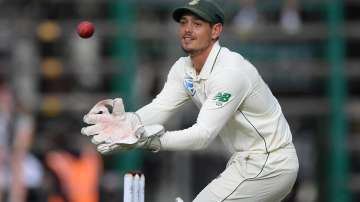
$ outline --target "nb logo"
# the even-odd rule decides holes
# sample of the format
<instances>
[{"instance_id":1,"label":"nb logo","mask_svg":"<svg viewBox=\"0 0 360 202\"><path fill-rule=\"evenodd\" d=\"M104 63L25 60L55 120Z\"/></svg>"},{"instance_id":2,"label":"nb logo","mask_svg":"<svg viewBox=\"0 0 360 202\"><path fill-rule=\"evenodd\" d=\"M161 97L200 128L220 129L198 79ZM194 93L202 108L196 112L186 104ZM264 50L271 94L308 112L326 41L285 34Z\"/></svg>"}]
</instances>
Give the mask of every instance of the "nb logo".
<instances>
[{"instance_id":1,"label":"nb logo","mask_svg":"<svg viewBox=\"0 0 360 202\"><path fill-rule=\"evenodd\" d=\"M223 93L219 92L213 99L214 100L225 103L226 102L228 101L231 96L231 94L227 93Z\"/></svg>"}]
</instances>

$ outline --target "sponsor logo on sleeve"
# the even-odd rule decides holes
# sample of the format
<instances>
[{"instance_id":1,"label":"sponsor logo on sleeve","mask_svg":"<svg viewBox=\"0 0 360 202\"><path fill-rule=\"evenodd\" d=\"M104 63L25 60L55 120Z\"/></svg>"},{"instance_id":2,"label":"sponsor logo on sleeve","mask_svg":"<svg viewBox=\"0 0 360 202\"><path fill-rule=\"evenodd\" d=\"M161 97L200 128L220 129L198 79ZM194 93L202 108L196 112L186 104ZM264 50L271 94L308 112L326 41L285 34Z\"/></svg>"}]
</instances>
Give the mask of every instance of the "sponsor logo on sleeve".
<instances>
[{"instance_id":1,"label":"sponsor logo on sleeve","mask_svg":"<svg viewBox=\"0 0 360 202\"><path fill-rule=\"evenodd\" d=\"M221 92L217 93L215 97L212 99L214 100L216 105L218 106L222 106L229 101L229 100L231 96L231 94L229 93L224 92Z\"/></svg>"}]
</instances>

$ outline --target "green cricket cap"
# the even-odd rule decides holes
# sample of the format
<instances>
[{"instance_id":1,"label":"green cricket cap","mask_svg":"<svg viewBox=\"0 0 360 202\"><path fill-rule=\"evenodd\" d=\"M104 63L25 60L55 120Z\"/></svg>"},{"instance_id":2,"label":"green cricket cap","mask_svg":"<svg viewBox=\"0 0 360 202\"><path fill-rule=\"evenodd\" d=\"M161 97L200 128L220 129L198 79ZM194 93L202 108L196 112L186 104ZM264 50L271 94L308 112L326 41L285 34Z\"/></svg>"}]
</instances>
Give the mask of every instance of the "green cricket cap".
<instances>
[{"instance_id":1,"label":"green cricket cap","mask_svg":"<svg viewBox=\"0 0 360 202\"><path fill-rule=\"evenodd\" d=\"M177 8L173 11L173 19L177 22L179 22L184 13L188 12L192 13L206 21L213 24L219 23L224 24L224 13L220 6L214 1L216 0L192 0L189 2L184 6Z\"/></svg>"}]
</instances>

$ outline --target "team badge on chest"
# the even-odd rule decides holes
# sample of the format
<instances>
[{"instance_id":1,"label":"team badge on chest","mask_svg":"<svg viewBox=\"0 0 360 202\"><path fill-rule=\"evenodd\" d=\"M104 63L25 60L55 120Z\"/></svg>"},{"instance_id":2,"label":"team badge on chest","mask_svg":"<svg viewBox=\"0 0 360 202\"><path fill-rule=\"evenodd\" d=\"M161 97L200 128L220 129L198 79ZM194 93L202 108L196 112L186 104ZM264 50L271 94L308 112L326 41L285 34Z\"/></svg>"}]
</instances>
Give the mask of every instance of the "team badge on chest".
<instances>
[{"instance_id":1,"label":"team badge on chest","mask_svg":"<svg viewBox=\"0 0 360 202\"><path fill-rule=\"evenodd\" d=\"M186 88L190 95L193 96L195 95L196 91L194 87L193 80L192 78L186 78L184 79L184 83L183 83L185 88Z\"/></svg>"}]
</instances>

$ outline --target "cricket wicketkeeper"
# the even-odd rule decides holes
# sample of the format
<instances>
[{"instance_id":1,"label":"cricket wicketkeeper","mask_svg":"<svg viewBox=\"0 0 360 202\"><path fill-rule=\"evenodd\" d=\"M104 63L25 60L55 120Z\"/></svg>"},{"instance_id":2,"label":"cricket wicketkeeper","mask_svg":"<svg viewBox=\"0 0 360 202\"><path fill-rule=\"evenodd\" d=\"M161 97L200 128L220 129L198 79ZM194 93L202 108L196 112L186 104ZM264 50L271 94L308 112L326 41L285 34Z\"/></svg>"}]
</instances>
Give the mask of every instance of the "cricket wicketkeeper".
<instances>
[{"instance_id":1,"label":"cricket wicketkeeper","mask_svg":"<svg viewBox=\"0 0 360 202\"><path fill-rule=\"evenodd\" d=\"M169 150L173 151L186 150L198 150L206 148L218 135L223 139L224 144L233 154L229 161L225 170L199 193L193 201L198 202L274 202L281 201L290 191L297 177L298 169L298 161L296 151L293 144L291 131L278 102L254 66L239 54L221 46L219 42L224 24L224 13L218 4L213 0L192 0L182 7L175 9L173 13L174 20L179 23L179 35L181 47L188 56L179 58L171 68L166 82L162 90L151 103L134 112L126 112L121 98L104 100L96 104L84 118L84 122L91 125L82 129L82 134L90 136L100 153L106 153L137 148L142 148L153 151ZM190 127L182 130L168 131L161 125L177 112L175 111L190 99L200 108L196 122Z\"/></svg>"}]
</instances>

